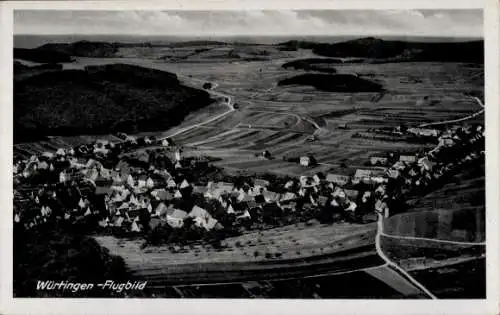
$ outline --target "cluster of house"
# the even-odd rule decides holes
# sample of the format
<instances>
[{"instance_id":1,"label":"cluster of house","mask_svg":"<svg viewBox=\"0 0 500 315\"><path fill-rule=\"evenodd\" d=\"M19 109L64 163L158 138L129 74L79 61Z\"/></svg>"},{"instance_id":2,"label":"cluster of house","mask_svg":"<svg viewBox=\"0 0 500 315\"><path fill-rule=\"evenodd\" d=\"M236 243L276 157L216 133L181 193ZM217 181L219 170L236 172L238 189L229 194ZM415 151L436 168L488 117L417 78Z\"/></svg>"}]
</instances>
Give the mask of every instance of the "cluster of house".
<instances>
[{"instance_id":1,"label":"cluster of house","mask_svg":"<svg viewBox=\"0 0 500 315\"><path fill-rule=\"evenodd\" d=\"M330 208L334 211L347 212L380 213L385 217L390 215L390 200L395 198L394 193L387 190L387 184L391 181L398 181L402 194L417 186L424 186L453 168L453 162L444 163L442 151L466 143L473 145L478 143L476 151L459 152L465 155L461 161L473 160L484 153L484 131L482 125L474 129L469 126L450 128L440 136L438 145L426 154L418 155L391 155L371 157L370 163L377 167L356 170L353 176L337 174L317 174L311 177L305 176L287 181L278 192L272 190L270 181L257 179L239 186L229 182L210 182L206 184L192 183L178 174L183 169L181 151L175 151L175 167L169 170L156 168L153 164L147 169L133 167L121 160L113 168L107 168L94 157L104 154L103 150L113 149L111 142L96 142L93 147L94 158L80 156L75 149L60 149L53 153L44 153L16 163L14 167L14 178L26 179L41 170L53 174L52 180L35 187L17 184L14 191L15 202L14 221L23 223L26 229L55 217L70 221L76 221L89 217L95 218L101 227L117 227L134 232L141 232L148 228L153 229L160 224L167 224L173 228L183 228L187 218L191 218L195 225L207 231L221 229L228 223L243 221L258 222L264 213L276 208L283 212L300 214L304 210ZM220 211L215 215L212 209L204 209L203 203L189 202L195 193L206 201L216 201Z\"/></svg>"}]
</instances>

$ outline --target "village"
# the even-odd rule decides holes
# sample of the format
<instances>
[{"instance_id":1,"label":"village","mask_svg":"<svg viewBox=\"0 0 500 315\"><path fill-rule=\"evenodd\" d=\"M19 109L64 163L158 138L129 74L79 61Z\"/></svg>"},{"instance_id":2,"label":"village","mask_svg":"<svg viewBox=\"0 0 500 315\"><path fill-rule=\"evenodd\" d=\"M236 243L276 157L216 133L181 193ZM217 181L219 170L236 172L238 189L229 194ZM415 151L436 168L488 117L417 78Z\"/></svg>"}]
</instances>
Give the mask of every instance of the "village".
<instances>
[{"instance_id":1,"label":"village","mask_svg":"<svg viewBox=\"0 0 500 315\"><path fill-rule=\"evenodd\" d=\"M117 135L121 141L100 140L71 148L60 148L55 152L47 152L14 162L14 223L17 228L26 229L52 224L56 224L86 233L110 233L117 236L133 236L144 237L152 244L174 244L215 239L220 240L227 236L240 234L257 229L265 229L317 219L321 223L347 222L359 224L373 222L380 216L385 218L405 210L405 200L409 195L424 194L435 188L451 174L465 165L484 157L484 126L463 124L453 126L443 131L412 128L403 132L419 133L426 137L433 137L437 143L433 149L425 153L405 154L394 152L372 157L367 162L371 167L356 170L354 174L319 173L313 176L301 176L297 178L278 178L274 182L264 178L227 178L223 181L213 181L201 175L210 165L210 159L205 157L184 158L182 148L169 139L158 140L151 137L138 138L122 134ZM298 161L305 168L314 166L314 156L303 156ZM270 158L271 153L265 150L259 158Z\"/></svg>"}]
</instances>

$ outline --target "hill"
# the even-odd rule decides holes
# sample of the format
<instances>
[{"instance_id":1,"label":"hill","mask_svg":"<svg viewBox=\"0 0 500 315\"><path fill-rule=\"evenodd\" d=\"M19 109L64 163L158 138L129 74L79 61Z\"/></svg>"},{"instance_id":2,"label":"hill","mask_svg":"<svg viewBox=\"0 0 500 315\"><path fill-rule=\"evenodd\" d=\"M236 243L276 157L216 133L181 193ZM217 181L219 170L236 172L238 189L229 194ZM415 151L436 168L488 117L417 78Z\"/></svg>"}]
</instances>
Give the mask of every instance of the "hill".
<instances>
[{"instance_id":1,"label":"hill","mask_svg":"<svg viewBox=\"0 0 500 315\"><path fill-rule=\"evenodd\" d=\"M72 62L71 55L61 51L55 51L51 49L42 49L44 48L36 49L32 49L14 48L13 55L15 59L20 59L40 63L51 63Z\"/></svg>"},{"instance_id":2,"label":"hill","mask_svg":"<svg viewBox=\"0 0 500 315\"><path fill-rule=\"evenodd\" d=\"M338 74L334 75L326 74L304 74L284 79L278 82L278 86L291 85L303 85L312 86L319 90L333 92L378 92L383 90L383 86L375 82L360 78L356 76L348 74Z\"/></svg>"},{"instance_id":3,"label":"hill","mask_svg":"<svg viewBox=\"0 0 500 315\"><path fill-rule=\"evenodd\" d=\"M365 58L381 62L423 61L448 62L461 62L484 63L484 41L454 42L422 42L390 41L369 37L338 43L317 43L311 42L291 41L279 44L280 49L295 50L299 48L306 49L312 49L313 53L321 56L330 57L346 57Z\"/></svg>"},{"instance_id":4,"label":"hill","mask_svg":"<svg viewBox=\"0 0 500 315\"><path fill-rule=\"evenodd\" d=\"M192 111L214 102L207 92L181 85L175 74L131 65L116 64L103 66L88 67L84 70L69 70L43 73L14 83L14 141L19 142L36 140L48 135L104 134L117 131L130 132L164 130L181 122L185 116Z\"/></svg>"},{"instance_id":5,"label":"hill","mask_svg":"<svg viewBox=\"0 0 500 315\"><path fill-rule=\"evenodd\" d=\"M81 41L71 43L51 43L40 46L33 50L36 52L43 51L49 51L72 56L85 57L113 57L118 50L118 45L113 43L101 42Z\"/></svg>"}]
</instances>

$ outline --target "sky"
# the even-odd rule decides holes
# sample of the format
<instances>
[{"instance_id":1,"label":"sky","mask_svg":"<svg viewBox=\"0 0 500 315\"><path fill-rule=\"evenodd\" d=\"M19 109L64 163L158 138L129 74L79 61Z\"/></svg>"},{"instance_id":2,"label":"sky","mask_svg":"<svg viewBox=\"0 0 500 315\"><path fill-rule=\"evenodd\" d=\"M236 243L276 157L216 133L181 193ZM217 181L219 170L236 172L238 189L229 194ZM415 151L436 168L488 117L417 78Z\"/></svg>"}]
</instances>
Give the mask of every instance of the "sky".
<instances>
[{"instance_id":1,"label":"sky","mask_svg":"<svg viewBox=\"0 0 500 315\"><path fill-rule=\"evenodd\" d=\"M125 35L223 36L266 35L272 36L309 35L379 35L455 37L483 37L483 19L481 10L330 10L315 11L303 10L264 11L252 10L230 11L91 11L17 10L14 14L14 34L73 35L93 35L102 34Z\"/></svg>"}]
</instances>

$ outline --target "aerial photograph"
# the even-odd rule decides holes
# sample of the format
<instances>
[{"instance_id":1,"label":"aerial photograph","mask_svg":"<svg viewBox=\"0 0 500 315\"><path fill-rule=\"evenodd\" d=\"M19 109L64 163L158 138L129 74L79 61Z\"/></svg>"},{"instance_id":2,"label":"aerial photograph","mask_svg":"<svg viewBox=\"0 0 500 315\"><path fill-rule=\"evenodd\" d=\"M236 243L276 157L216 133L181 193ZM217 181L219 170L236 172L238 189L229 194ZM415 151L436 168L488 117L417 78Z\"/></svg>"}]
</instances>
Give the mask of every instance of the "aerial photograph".
<instances>
[{"instance_id":1,"label":"aerial photograph","mask_svg":"<svg viewBox=\"0 0 500 315\"><path fill-rule=\"evenodd\" d=\"M329 10L152 10L148 11L22 10L14 11L13 66L13 216L13 297L120 298L331 299L486 299L484 44L482 9L429 10Z\"/></svg>"}]
</instances>

